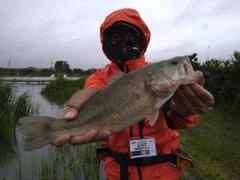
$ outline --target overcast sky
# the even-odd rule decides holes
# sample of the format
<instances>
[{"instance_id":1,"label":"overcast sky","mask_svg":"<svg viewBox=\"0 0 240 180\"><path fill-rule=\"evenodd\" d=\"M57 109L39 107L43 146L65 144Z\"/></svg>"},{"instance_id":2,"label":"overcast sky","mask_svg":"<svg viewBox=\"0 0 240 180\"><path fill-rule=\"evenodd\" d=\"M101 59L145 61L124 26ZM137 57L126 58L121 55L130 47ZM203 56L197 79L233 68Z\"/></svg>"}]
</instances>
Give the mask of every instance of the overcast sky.
<instances>
[{"instance_id":1,"label":"overcast sky","mask_svg":"<svg viewBox=\"0 0 240 180\"><path fill-rule=\"evenodd\" d=\"M103 68L109 61L104 55L101 48L99 33L99 27L109 13L117 9L128 7L138 10L151 32L151 38L149 47L146 54L147 61L158 61L180 55L188 55L196 52L200 61L203 62L208 58L227 59L233 54L234 50L240 51L240 0L180 0L182 1L171 0L85 0L0 0L0 67L9 67L9 61L12 68L17 68L33 66L43 68L48 68L58 60L64 60L68 62L71 68L80 68L85 70L91 68Z\"/></svg>"}]
</instances>

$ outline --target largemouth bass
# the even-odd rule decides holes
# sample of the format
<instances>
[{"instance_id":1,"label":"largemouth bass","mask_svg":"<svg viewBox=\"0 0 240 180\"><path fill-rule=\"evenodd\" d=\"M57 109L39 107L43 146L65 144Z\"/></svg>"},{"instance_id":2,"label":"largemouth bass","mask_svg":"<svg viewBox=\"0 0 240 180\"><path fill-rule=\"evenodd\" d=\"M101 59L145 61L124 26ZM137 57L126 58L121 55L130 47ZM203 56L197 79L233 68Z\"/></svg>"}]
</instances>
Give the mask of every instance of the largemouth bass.
<instances>
[{"instance_id":1,"label":"largemouth bass","mask_svg":"<svg viewBox=\"0 0 240 180\"><path fill-rule=\"evenodd\" d=\"M196 83L198 79L187 56L182 56L150 64L127 74L120 72L113 75L109 80L109 84L105 87L101 89L86 89L80 90L74 94L67 104L69 105L78 108L79 113L76 119L71 121L51 117L35 116L24 117L19 120L20 129L25 136L24 143L24 150L29 151L42 147L52 142L59 136L67 134L71 136L84 134L90 130L95 129L98 131L109 130L113 133L119 132L129 127L145 118L149 119L149 124L152 125L155 123L158 116L159 110L164 103L170 99L178 87L182 84L184 85Z\"/></svg>"}]
</instances>

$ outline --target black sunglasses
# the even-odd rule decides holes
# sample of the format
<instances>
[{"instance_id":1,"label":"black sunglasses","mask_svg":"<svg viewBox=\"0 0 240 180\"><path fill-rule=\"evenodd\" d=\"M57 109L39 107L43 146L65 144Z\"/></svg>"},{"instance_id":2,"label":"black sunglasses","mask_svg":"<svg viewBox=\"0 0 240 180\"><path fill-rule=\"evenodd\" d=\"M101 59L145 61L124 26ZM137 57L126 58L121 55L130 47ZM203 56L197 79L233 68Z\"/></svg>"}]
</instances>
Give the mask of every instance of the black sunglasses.
<instances>
[{"instance_id":1,"label":"black sunglasses","mask_svg":"<svg viewBox=\"0 0 240 180\"><path fill-rule=\"evenodd\" d=\"M139 42L140 41L140 37L138 33L133 33L129 32L123 35L116 33L114 33L110 35L105 37L105 42L109 44L110 45L117 45L121 43L123 41L124 41L128 44L134 44Z\"/></svg>"}]
</instances>

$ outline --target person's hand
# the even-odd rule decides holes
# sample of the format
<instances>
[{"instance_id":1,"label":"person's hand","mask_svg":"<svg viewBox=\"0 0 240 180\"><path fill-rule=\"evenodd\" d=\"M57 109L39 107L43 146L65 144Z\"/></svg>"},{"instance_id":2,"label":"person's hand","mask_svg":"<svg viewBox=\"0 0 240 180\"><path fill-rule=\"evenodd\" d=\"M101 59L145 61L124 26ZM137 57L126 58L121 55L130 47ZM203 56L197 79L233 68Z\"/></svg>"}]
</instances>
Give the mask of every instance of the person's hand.
<instances>
[{"instance_id":1,"label":"person's hand","mask_svg":"<svg viewBox=\"0 0 240 180\"><path fill-rule=\"evenodd\" d=\"M174 110L181 115L186 116L196 114L202 114L206 113L209 107L213 106L214 102L214 98L212 94L203 87L204 85L205 80L204 79L203 74L200 70L195 72L199 77L198 83L186 85L181 85L176 91L172 98L172 105Z\"/></svg>"},{"instance_id":2,"label":"person's hand","mask_svg":"<svg viewBox=\"0 0 240 180\"><path fill-rule=\"evenodd\" d=\"M97 130L91 130L89 131L83 135L78 136L74 136L70 137L69 135L64 135L59 137L55 140L52 143L52 145L59 147L60 147L67 143L68 142L73 145L80 145L91 142L101 141L110 140L111 138L111 132L107 130L100 132L95 131ZM63 118L67 120L71 120L77 117L78 113L78 111L74 108L68 107L64 107L59 116L59 118Z\"/></svg>"}]
</instances>

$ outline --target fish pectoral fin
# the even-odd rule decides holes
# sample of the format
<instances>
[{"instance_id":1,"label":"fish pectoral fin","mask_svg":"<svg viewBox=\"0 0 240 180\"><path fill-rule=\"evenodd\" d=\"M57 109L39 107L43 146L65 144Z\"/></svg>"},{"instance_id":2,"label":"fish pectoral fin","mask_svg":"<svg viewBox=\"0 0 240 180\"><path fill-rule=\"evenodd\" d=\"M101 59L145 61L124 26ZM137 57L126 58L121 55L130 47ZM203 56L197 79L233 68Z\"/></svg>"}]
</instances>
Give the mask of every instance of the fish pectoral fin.
<instances>
[{"instance_id":1,"label":"fish pectoral fin","mask_svg":"<svg viewBox=\"0 0 240 180\"><path fill-rule=\"evenodd\" d=\"M67 103L68 106L71 106L76 108L77 109L78 109L86 102L94 95L99 91L101 90L97 88L92 88L90 89L86 89L80 90L73 94L69 101Z\"/></svg>"},{"instance_id":2,"label":"fish pectoral fin","mask_svg":"<svg viewBox=\"0 0 240 180\"><path fill-rule=\"evenodd\" d=\"M145 118L148 120L149 120L149 125L152 126L155 124L157 119L159 115L159 109L157 109L154 111Z\"/></svg>"},{"instance_id":3,"label":"fish pectoral fin","mask_svg":"<svg viewBox=\"0 0 240 180\"><path fill-rule=\"evenodd\" d=\"M195 72L194 74L191 74L185 77L182 82L181 85L193 84L198 82L199 78L197 74L196 76Z\"/></svg>"},{"instance_id":4,"label":"fish pectoral fin","mask_svg":"<svg viewBox=\"0 0 240 180\"><path fill-rule=\"evenodd\" d=\"M126 74L121 71L120 71L118 72L117 72L112 76L108 79L108 85L109 85L117 81L122 78L122 77Z\"/></svg>"}]
</instances>

